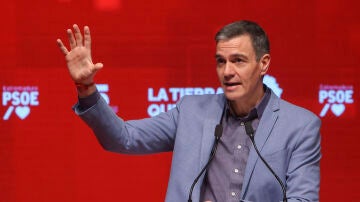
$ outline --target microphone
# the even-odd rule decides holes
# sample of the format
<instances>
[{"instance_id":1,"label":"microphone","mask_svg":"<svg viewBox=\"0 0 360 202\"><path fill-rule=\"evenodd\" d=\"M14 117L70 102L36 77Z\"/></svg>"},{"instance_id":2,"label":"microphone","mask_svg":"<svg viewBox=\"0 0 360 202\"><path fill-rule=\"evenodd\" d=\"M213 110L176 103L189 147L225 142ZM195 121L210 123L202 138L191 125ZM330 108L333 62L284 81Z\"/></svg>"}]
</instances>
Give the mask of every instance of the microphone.
<instances>
[{"instance_id":1,"label":"microphone","mask_svg":"<svg viewBox=\"0 0 360 202\"><path fill-rule=\"evenodd\" d=\"M215 137L215 141L212 148L209 160L208 161L199 174L195 179L193 183L192 184L190 191L189 190L188 202L192 202L192 193L195 186L197 182L200 178L206 169L207 169L214 157L216 152L218 143L222 135L223 128L221 124L217 124L215 128L215 134L214 132Z\"/></svg>"},{"instance_id":2,"label":"microphone","mask_svg":"<svg viewBox=\"0 0 360 202\"><path fill-rule=\"evenodd\" d=\"M251 124L251 121L246 121L244 125L245 125L245 130L247 135L249 136L254 147L256 152L262 161L266 166L272 174L276 179L280 185L282 189L283 195L283 202L287 202L286 191L285 187L283 183L279 177L276 174L270 166L265 160L259 152L254 139L254 130Z\"/></svg>"}]
</instances>

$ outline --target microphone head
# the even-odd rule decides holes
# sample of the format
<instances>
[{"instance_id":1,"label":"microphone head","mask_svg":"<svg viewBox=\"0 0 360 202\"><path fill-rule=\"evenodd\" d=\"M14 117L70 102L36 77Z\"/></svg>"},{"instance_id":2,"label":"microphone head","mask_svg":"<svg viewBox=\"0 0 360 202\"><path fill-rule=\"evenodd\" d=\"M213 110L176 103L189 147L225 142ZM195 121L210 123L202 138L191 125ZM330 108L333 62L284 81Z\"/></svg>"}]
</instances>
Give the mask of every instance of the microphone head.
<instances>
[{"instance_id":1,"label":"microphone head","mask_svg":"<svg viewBox=\"0 0 360 202\"><path fill-rule=\"evenodd\" d=\"M221 124L217 124L219 125L216 125L215 132L215 137L218 139L220 139L222 135L223 130L223 126Z\"/></svg>"}]
</instances>

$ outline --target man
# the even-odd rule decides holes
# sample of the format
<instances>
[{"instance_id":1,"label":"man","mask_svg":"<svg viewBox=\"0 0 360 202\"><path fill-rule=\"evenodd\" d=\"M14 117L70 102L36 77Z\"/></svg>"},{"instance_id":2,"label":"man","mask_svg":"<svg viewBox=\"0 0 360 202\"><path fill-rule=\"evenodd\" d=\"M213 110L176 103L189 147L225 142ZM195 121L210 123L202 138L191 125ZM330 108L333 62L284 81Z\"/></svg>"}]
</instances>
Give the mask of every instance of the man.
<instances>
[{"instance_id":1,"label":"man","mask_svg":"<svg viewBox=\"0 0 360 202\"><path fill-rule=\"evenodd\" d=\"M320 140L320 120L312 113L278 98L270 89L263 85L262 80L270 65L269 42L265 32L256 23L248 21L238 21L225 26L216 34L216 71L224 93L219 95L185 96L179 101L174 109L154 117L140 120L125 121L118 117L100 96L94 84L94 76L103 65L99 63L93 64L90 51L91 43L89 27L84 26L84 39L77 25L74 25L74 35L71 29L67 30L71 51L67 49L58 38L58 45L65 56L70 74L78 89L79 102L74 106L75 112L91 127L102 146L108 151L133 154L146 154L158 152L173 151L172 165L166 198L168 202L187 201L190 188L193 182L208 161L214 142L214 131L217 124L222 125L223 131L214 157L205 175L201 176L192 195L193 201L254 201L258 202L279 201L283 199L282 189L272 173L259 158L249 137L248 126L255 131L255 142L261 154L284 185L287 201L318 201L319 182Z\"/></svg>"}]
</instances>

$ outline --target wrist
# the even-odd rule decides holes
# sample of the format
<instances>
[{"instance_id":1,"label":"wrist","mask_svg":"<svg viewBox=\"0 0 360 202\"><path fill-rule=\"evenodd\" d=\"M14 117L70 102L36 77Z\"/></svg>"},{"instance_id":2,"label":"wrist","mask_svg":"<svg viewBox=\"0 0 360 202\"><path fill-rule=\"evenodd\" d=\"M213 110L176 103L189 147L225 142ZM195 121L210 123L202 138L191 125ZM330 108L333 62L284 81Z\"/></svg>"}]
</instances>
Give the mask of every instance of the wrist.
<instances>
[{"instance_id":1,"label":"wrist","mask_svg":"<svg viewBox=\"0 0 360 202\"><path fill-rule=\"evenodd\" d=\"M96 91L96 86L94 82L92 82L88 84L79 83L75 83L78 93L79 97L86 97L90 95Z\"/></svg>"},{"instance_id":2,"label":"wrist","mask_svg":"<svg viewBox=\"0 0 360 202\"><path fill-rule=\"evenodd\" d=\"M90 87L96 85L94 84L96 83L92 82L88 84L79 83L75 82L76 88L79 90L88 90Z\"/></svg>"}]
</instances>

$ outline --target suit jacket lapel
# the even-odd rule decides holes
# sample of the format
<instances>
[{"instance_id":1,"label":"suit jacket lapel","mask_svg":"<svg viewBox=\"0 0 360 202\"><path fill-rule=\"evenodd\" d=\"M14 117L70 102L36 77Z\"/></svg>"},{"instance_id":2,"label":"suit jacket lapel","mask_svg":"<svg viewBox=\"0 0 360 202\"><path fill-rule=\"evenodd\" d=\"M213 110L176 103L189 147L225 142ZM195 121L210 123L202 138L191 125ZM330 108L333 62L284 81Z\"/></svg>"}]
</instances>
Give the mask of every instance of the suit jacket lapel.
<instances>
[{"instance_id":1,"label":"suit jacket lapel","mask_svg":"<svg viewBox=\"0 0 360 202\"><path fill-rule=\"evenodd\" d=\"M200 158L198 166L198 170L197 173L201 172L200 171L205 165L208 161L210 156L211 149L214 143L215 137L214 138L215 126L219 123L221 116L222 112L224 103L225 103L225 99L224 95L219 95L218 98L219 98L216 103L209 108L204 114L203 130L201 140L200 138L201 143L200 154ZM199 178L198 185L194 187L193 195L193 199L197 199L200 198L200 189L202 182L204 178L204 173L200 179Z\"/></svg>"},{"instance_id":2,"label":"suit jacket lapel","mask_svg":"<svg viewBox=\"0 0 360 202\"><path fill-rule=\"evenodd\" d=\"M255 142L260 153L261 153L262 150L266 142L269 137L274 126L278 118L278 114L277 112L279 109L279 99L272 91L271 96L268 105L265 109L265 110L262 116L257 129L255 132ZM250 180L254 170L255 166L259 159L258 155L253 147L252 147L250 151L246 167L244 179L242 189L241 197L244 198L246 195Z\"/></svg>"},{"instance_id":3,"label":"suit jacket lapel","mask_svg":"<svg viewBox=\"0 0 360 202\"><path fill-rule=\"evenodd\" d=\"M206 111L205 116L203 131L201 143L201 148L200 165L200 169L206 164L209 159L210 155L211 149L213 145L215 138L214 134L216 125L218 124L221 118L221 116L223 108L225 102L225 98L223 94L218 96L218 101L215 106L211 108Z\"/></svg>"}]
</instances>

